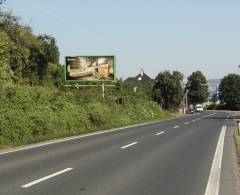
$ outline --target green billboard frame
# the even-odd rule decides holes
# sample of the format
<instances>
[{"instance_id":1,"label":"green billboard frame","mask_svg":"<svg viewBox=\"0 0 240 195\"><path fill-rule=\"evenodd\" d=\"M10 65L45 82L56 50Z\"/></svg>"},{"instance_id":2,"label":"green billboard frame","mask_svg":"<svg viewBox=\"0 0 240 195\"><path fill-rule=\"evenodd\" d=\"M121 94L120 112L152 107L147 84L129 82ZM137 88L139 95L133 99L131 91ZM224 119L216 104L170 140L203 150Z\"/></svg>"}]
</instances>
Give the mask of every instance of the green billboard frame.
<instances>
[{"instance_id":1,"label":"green billboard frame","mask_svg":"<svg viewBox=\"0 0 240 195\"><path fill-rule=\"evenodd\" d=\"M114 55L79 55L77 56L65 56L64 72L65 82L83 83L91 83L95 82L104 83L104 82L109 83L116 83L117 79L116 81L116 56ZM99 80L95 79L97 80L67 80L67 58L69 58L70 57L113 57L113 69L114 71L113 80L104 80L106 79Z\"/></svg>"}]
</instances>

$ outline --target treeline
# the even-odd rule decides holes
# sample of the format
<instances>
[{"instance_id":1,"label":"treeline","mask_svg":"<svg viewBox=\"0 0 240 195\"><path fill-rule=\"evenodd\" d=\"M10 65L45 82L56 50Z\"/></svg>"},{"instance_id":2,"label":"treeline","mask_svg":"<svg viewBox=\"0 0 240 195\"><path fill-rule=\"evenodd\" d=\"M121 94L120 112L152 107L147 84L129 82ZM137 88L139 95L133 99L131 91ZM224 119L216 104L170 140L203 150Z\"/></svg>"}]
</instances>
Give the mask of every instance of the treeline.
<instances>
[{"instance_id":1,"label":"treeline","mask_svg":"<svg viewBox=\"0 0 240 195\"><path fill-rule=\"evenodd\" d=\"M238 74L229 74L223 78L219 86L218 93L215 93L212 98L213 104L209 106L209 109L220 109L226 110L224 109L235 110L240 110L240 75Z\"/></svg>"},{"instance_id":2,"label":"treeline","mask_svg":"<svg viewBox=\"0 0 240 195\"><path fill-rule=\"evenodd\" d=\"M59 50L54 37L47 35L34 35L30 27L20 24L19 19L10 13L1 11L0 14L0 33L1 37L0 48L0 64L1 69L0 78L3 81L30 85L33 86L39 85L46 86L54 86L59 87L64 84L64 69L59 63ZM150 96L165 109L174 109L181 106L184 94L185 86L182 86L184 75L177 71L170 72L165 70L164 72L160 72L156 78L153 86L147 86L152 88ZM201 103L207 99L207 87L202 86L200 85L206 83L206 79L200 71L196 71L188 78L189 96L189 103Z\"/></svg>"},{"instance_id":3,"label":"treeline","mask_svg":"<svg viewBox=\"0 0 240 195\"><path fill-rule=\"evenodd\" d=\"M152 93L153 100L159 103L163 108L167 109L183 107L185 106L185 100L187 100L187 105L192 104L194 105L200 103L206 102L208 97L208 89L207 82L206 78L201 71L196 71L191 74L187 79L186 85L183 85L184 74L177 71L169 72L171 71L165 71L159 73L157 77L155 78Z\"/></svg>"}]
</instances>

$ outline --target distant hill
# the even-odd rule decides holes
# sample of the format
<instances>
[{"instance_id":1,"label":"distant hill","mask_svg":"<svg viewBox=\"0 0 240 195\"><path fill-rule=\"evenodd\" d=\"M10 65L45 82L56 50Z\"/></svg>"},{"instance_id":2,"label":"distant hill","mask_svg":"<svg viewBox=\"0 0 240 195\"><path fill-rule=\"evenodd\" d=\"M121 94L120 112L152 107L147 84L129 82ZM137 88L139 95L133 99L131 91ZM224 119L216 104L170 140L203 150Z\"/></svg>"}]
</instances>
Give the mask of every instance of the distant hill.
<instances>
[{"instance_id":1,"label":"distant hill","mask_svg":"<svg viewBox=\"0 0 240 195\"><path fill-rule=\"evenodd\" d=\"M124 83L133 85L138 86L142 85L143 86L153 85L154 81L152 78L151 78L146 74L143 71L137 75L134 77L128 77L128 78L124 80Z\"/></svg>"},{"instance_id":2,"label":"distant hill","mask_svg":"<svg viewBox=\"0 0 240 195\"><path fill-rule=\"evenodd\" d=\"M211 96L212 98L212 95L216 93L217 88L219 85L221 81L221 79L210 79L208 80L207 80L209 88L208 89L210 98Z\"/></svg>"}]
</instances>

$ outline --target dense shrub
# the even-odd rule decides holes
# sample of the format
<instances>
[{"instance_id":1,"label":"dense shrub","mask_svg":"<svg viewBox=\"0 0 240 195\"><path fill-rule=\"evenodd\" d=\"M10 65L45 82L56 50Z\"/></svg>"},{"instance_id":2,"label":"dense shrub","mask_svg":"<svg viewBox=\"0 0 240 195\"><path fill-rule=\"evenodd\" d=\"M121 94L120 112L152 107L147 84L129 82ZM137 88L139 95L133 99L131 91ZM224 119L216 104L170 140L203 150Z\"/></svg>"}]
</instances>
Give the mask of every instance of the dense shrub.
<instances>
[{"instance_id":1,"label":"dense shrub","mask_svg":"<svg viewBox=\"0 0 240 195\"><path fill-rule=\"evenodd\" d=\"M140 122L153 120L167 117L168 113L164 112L157 104L150 100L147 96L140 93L133 94L133 91L120 91L113 88L107 90L106 98L102 98L100 89L93 88L89 89L79 89L69 88L60 90L55 88L50 88L38 86L28 86L8 84L0 85L0 136L0 146L15 145L24 144L59 137L79 134L91 131L117 127L129 124ZM120 97L124 100L120 105L116 101Z\"/></svg>"}]
</instances>

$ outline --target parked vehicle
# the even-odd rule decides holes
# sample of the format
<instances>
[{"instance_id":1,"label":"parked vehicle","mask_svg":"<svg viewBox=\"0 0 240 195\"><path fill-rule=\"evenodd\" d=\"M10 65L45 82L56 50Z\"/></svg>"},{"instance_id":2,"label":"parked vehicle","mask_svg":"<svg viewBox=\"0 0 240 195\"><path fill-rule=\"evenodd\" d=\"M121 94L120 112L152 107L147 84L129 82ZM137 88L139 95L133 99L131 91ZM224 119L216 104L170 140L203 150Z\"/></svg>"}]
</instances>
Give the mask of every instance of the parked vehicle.
<instances>
[{"instance_id":1,"label":"parked vehicle","mask_svg":"<svg viewBox=\"0 0 240 195\"><path fill-rule=\"evenodd\" d=\"M195 112L195 110L191 108L190 107L187 111L187 114L194 114Z\"/></svg>"},{"instance_id":2,"label":"parked vehicle","mask_svg":"<svg viewBox=\"0 0 240 195\"><path fill-rule=\"evenodd\" d=\"M203 112L203 105L201 104L197 104L195 107L196 112Z\"/></svg>"}]
</instances>

